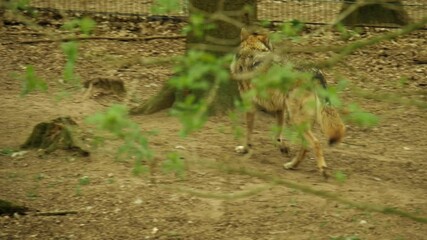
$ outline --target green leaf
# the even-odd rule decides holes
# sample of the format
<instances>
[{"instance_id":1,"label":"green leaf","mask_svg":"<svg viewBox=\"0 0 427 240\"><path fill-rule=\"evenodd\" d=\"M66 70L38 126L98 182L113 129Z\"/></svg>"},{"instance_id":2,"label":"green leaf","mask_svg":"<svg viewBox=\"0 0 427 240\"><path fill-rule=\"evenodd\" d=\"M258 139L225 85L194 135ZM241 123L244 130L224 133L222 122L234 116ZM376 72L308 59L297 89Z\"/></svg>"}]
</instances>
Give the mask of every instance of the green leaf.
<instances>
[{"instance_id":1,"label":"green leaf","mask_svg":"<svg viewBox=\"0 0 427 240\"><path fill-rule=\"evenodd\" d=\"M272 25L271 21L265 20L261 20L260 23L261 26L264 27L268 27Z\"/></svg>"},{"instance_id":2,"label":"green leaf","mask_svg":"<svg viewBox=\"0 0 427 240\"><path fill-rule=\"evenodd\" d=\"M346 26L341 23L339 23L335 25L335 29L339 32L340 32L340 37L341 39L346 41L350 39L352 37L360 35L356 31L346 28Z\"/></svg>"},{"instance_id":3,"label":"green leaf","mask_svg":"<svg viewBox=\"0 0 427 240\"><path fill-rule=\"evenodd\" d=\"M88 176L84 176L79 179L79 184L80 186L87 185L90 183L90 178Z\"/></svg>"},{"instance_id":4,"label":"green leaf","mask_svg":"<svg viewBox=\"0 0 427 240\"><path fill-rule=\"evenodd\" d=\"M78 52L78 46L77 42L73 41L68 41L70 42L65 42L61 44L61 48L66 56L68 61L74 62L77 60Z\"/></svg>"},{"instance_id":5,"label":"green leaf","mask_svg":"<svg viewBox=\"0 0 427 240\"><path fill-rule=\"evenodd\" d=\"M378 124L379 120L379 118L375 115L371 113L363 111L362 109L355 104L350 104L348 107L350 113L346 118L347 120L355 123L361 126L362 127L372 127Z\"/></svg>"},{"instance_id":6,"label":"green leaf","mask_svg":"<svg viewBox=\"0 0 427 240\"><path fill-rule=\"evenodd\" d=\"M102 113L95 114L86 118L86 122L97 126L101 130L109 132L123 141L123 144L117 149L116 160L121 160L118 158L131 158L135 159L135 164L133 170L132 169L133 174L138 175L148 171L147 167L142 165L143 160L152 160L153 154L148 145L148 139L142 134L138 124L129 119L127 107L123 105L113 105L104 112Z\"/></svg>"},{"instance_id":7,"label":"green leaf","mask_svg":"<svg viewBox=\"0 0 427 240\"><path fill-rule=\"evenodd\" d=\"M189 23L185 28L184 26L183 33L186 34L191 33L195 38L201 39L204 35L206 31L211 30L216 28L216 26L214 23L208 22L206 18L203 14L199 14L195 13L190 16Z\"/></svg>"},{"instance_id":8,"label":"green leaf","mask_svg":"<svg viewBox=\"0 0 427 240\"><path fill-rule=\"evenodd\" d=\"M3 4L5 4L6 8L7 8L13 11L20 10L28 10L29 8L29 6L30 0L20 0L8 1L2 0L1 2L0 0L0 5Z\"/></svg>"},{"instance_id":9,"label":"green leaf","mask_svg":"<svg viewBox=\"0 0 427 240\"><path fill-rule=\"evenodd\" d=\"M6 156L10 156L15 152L16 152L15 150L8 148L4 148L6 149L1 149L0 151L0 155Z\"/></svg>"},{"instance_id":10,"label":"green leaf","mask_svg":"<svg viewBox=\"0 0 427 240\"><path fill-rule=\"evenodd\" d=\"M304 27L304 24L298 20L294 19L294 20L284 23L281 27L281 31L284 35L286 37L290 38L294 38L298 36L300 34Z\"/></svg>"},{"instance_id":11,"label":"green leaf","mask_svg":"<svg viewBox=\"0 0 427 240\"><path fill-rule=\"evenodd\" d=\"M152 5L151 10L152 13L155 14L167 14L181 10L181 5L180 0L155 0Z\"/></svg>"},{"instance_id":12,"label":"green leaf","mask_svg":"<svg viewBox=\"0 0 427 240\"><path fill-rule=\"evenodd\" d=\"M74 29L78 27L80 22L78 19L75 19L68 21L64 23L64 24L61 28L65 30L68 30L69 31Z\"/></svg>"},{"instance_id":13,"label":"green leaf","mask_svg":"<svg viewBox=\"0 0 427 240\"><path fill-rule=\"evenodd\" d=\"M128 115L128 111L126 107L122 105L113 105L103 113L99 113L88 117L86 121L91 124L96 125L99 129L108 131L119 136L120 136L125 128L129 126L127 119Z\"/></svg>"},{"instance_id":14,"label":"green leaf","mask_svg":"<svg viewBox=\"0 0 427 240\"><path fill-rule=\"evenodd\" d=\"M61 44L61 47L66 57L67 62L66 63L64 67L63 74L64 80L66 83L70 83L75 85L79 85L80 84L80 80L75 74L75 63L77 59L78 53L78 45L75 41L71 41L69 42L65 42Z\"/></svg>"},{"instance_id":15,"label":"green leaf","mask_svg":"<svg viewBox=\"0 0 427 240\"><path fill-rule=\"evenodd\" d=\"M136 160L134 166L132 170L133 175L138 176L139 176L148 172L149 171L147 167L143 165L142 165L141 161Z\"/></svg>"},{"instance_id":16,"label":"green leaf","mask_svg":"<svg viewBox=\"0 0 427 240\"><path fill-rule=\"evenodd\" d=\"M180 131L180 136L184 137L193 132L201 128L207 119L207 109L205 105L206 103L201 100L197 100L195 95L190 94L183 100L185 101L180 101L176 102L174 106L171 110L171 115L179 118L182 125L183 125Z\"/></svg>"},{"instance_id":17,"label":"green leaf","mask_svg":"<svg viewBox=\"0 0 427 240\"><path fill-rule=\"evenodd\" d=\"M335 179L340 183L344 183L347 179L347 175L341 171L336 171L334 175Z\"/></svg>"},{"instance_id":18,"label":"green leaf","mask_svg":"<svg viewBox=\"0 0 427 240\"><path fill-rule=\"evenodd\" d=\"M85 17L81 19L74 19L70 21L65 22L63 26L62 25L62 29L70 31L74 30L77 31L81 31L83 34L88 35L92 32L96 25L96 22L92 19L88 17Z\"/></svg>"},{"instance_id":19,"label":"green leaf","mask_svg":"<svg viewBox=\"0 0 427 240\"><path fill-rule=\"evenodd\" d=\"M163 170L166 172L172 172L176 174L177 176L182 177L184 176L185 170L185 166L184 162L179 154L175 152L173 152L167 154L167 158L165 162L163 164Z\"/></svg>"},{"instance_id":20,"label":"green leaf","mask_svg":"<svg viewBox=\"0 0 427 240\"><path fill-rule=\"evenodd\" d=\"M21 77L23 81L23 85L22 88L21 95L26 95L33 91L39 90L42 91L46 91L47 89L47 84L44 80L37 76L33 66L29 64L26 68L26 72L24 76Z\"/></svg>"},{"instance_id":21,"label":"green leaf","mask_svg":"<svg viewBox=\"0 0 427 240\"><path fill-rule=\"evenodd\" d=\"M95 27L96 26L96 22L90 18L86 17L82 19L81 19L79 23L82 33L87 34L85 35L90 35L90 34Z\"/></svg>"}]
</instances>

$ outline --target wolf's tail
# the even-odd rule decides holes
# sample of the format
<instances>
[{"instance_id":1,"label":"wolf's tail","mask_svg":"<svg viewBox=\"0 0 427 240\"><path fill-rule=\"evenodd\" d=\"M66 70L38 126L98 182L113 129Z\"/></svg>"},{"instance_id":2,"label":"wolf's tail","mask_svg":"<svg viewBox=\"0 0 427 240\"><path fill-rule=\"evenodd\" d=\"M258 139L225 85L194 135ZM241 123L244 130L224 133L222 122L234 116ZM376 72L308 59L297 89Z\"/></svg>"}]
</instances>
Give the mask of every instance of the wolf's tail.
<instances>
[{"instance_id":1,"label":"wolf's tail","mask_svg":"<svg viewBox=\"0 0 427 240\"><path fill-rule=\"evenodd\" d=\"M319 122L324 133L328 138L329 142L329 146L339 142L344 138L345 132L345 126L336 109L335 109L331 106L328 104L324 104L321 108L320 112L318 115L318 122Z\"/></svg>"}]
</instances>

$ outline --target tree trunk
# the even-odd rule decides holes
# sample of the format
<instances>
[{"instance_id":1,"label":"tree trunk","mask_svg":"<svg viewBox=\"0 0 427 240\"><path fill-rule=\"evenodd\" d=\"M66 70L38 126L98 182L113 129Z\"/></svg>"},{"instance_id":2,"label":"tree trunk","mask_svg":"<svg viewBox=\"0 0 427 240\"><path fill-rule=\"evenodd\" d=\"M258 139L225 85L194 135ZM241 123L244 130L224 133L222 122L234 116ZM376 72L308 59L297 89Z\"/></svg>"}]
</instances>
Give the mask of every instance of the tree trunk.
<instances>
[{"instance_id":1,"label":"tree trunk","mask_svg":"<svg viewBox=\"0 0 427 240\"><path fill-rule=\"evenodd\" d=\"M227 53L231 53L239 43L240 30L243 25L250 25L251 21L256 19L256 0L190 0L190 15L197 13L213 14L220 11L226 15L234 22L242 24L239 26L220 20L214 20L215 28L207 31L202 38L197 38L191 31L187 36L187 50L194 49L207 51L217 56L221 56ZM137 109L132 111L134 113L140 113L149 114L171 107L176 100L180 100L188 94L187 92L179 92L171 86L166 84L159 93ZM237 85L234 81L229 81L219 86L218 93L209 108L210 114L220 114L225 112L233 107L233 102L236 96L239 96ZM203 92L193 94L199 97L205 97Z\"/></svg>"},{"instance_id":2,"label":"tree trunk","mask_svg":"<svg viewBox=\"0 0 427 240\"><path fill-rule=\"evenodd\" d=\"M0 215L4 215L2 214L8 215L12 215L16 213L24 215L24 214L30 209L24 206L18 205L17 205L11 202L1 199L0 200Z\"/></svg>"},{"instance_id":3,"label":"tree trunk","mask_svg":"<svg viewBox=\"0 0 427 240\"><path fill-rule=\"evenodd\" d=\"M4 25L4 15L6 8L6 1L4 0L0 0L0 29L1 31Z\"/></svg>"},{"instance_id":4,"label":"tree trunk","mask_svg":"<svg viewBox=\"0 0 427 240\"><path fill-rule=\"evenodd\" d=\"M386 24L405 25L409 23L410 19L403 7L401 0L378 0L374 3L364 3L364 0L346 0L343 4L342 8L340 13L347 11L358 3L363 4L358 8L346 16L342 21L343 24L351 26L360 25L382 25Z\"/></svg>"},{"instance_id":5,"label":"tree trunk","mask_svg":"<svg viewBox=\"0 0 427 240\"><path fill-rule=\"evenodd\" d=\"M237 27L236 24L220 20L213 21L216 27L207 31L205 35L201 38L197 38L190 32L187 36L187 49L197 49L207 51L216 55L221 56L228 53L231 53L240 42L240 31L242 26L246 25L250 25L252 21L256 19L256 0L219 0L215 1L197 0L190 0L190 15L202 11L208 14L213 14L216 12L221 12L242 25ZM209 107L210 114L219 114L224 113L233 108L233 101L239 94L236 81L227 81L219 86L218 93ZM247 6L251 6L248 11L244 11ZM203 96L203 93L199 94L195 94ZM240 14L233 14L239 12Z\"/></svg>"}]
</instances>

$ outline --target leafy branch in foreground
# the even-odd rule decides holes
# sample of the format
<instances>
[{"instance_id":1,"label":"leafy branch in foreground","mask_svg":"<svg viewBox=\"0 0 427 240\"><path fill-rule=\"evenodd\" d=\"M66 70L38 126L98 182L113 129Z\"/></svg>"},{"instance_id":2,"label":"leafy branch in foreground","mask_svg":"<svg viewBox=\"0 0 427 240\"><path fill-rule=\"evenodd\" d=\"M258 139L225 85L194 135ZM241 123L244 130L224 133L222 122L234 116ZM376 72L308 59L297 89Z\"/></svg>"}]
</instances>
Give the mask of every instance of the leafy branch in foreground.
<instances>
[{"instance_id":1,"label":"leafy branch in foreground","mask_svg":"<svg viewBox=\"0 0 427 240\"><path fill-rule=\"evenodd\" d=\"M136 175L148 171L147 167L143 165L143 161L152 161L153 157L153 153L148 146L148 140L141 131L138 124L129 119L128 111L124 105L113 105L103 113L99 113L91 116L86 119L89 124L95 125L99 129L110 133L117 138L123 140L123 145L120 146L117 157L122 157L123 155L127 158L134 158L135 162L133 173Z\"/></svg>"},{"instance_id":2,"label":"leafy branch in foreground","mask_svg":"<svg viewBox=\"0 0 427 240\"><path fill-rule=\"evenodd\" d=\"M229 80L229 74L228 69L224 67L230 60L230 56L221 57L217 57L212 54L206 52L193 50L188 52L187 56L182 59L175 69L179 74L169 80L169 84L181 92L190 92L177 102L175 104L171 111L172 114L180 119L183 126L180 133L183 137L194 131L199 129L206 123L209 108L218 93L218 86L224 82ZM212 81L205 80L213 77Z\"/></svg>"},{"instance_id":3,"label":"leafy branch in foreground","mask_svg":"<svg viewBox=\"0 0 427 240\"><path fill-rule=\"evenodd\" d=\"M87 117L86 121L90 124L95 125L100 130L105 131L111 134L116 138L124 142L118 149L116 158L121 158L134 159L134 167L132 171L136 175L150 172L153 176L157 162L154 158L153 151L148 147L149 143L146 135L152 135L152 132L143 133L138 124L133 121L129 118L128 111L126 107L122 105L113 105L104 112ZM172 152L166 155L166 159L163 161L162 168L165 172L173 172L179 177L184 177L185 171L185 166L184 162L178 153ZM95 137L96 141L100 141L103 142L103 138L99 136Z\"/></svg>"},{"instance_id":4,"label":"leafy branch in foreground","mask_svg":"<svg viewBox=\"0 0 427 240\"><path fill-rule=\"evenodd\" d=\"M23 96L28 94L31 92L38 90L42 91L46 91L48 87L46 81L37 75L35 71L34 66L30 65L26 67L26 73L22 75L16 77L22 80L22 88L21 95Z\"/></svg>"}]
</instances>

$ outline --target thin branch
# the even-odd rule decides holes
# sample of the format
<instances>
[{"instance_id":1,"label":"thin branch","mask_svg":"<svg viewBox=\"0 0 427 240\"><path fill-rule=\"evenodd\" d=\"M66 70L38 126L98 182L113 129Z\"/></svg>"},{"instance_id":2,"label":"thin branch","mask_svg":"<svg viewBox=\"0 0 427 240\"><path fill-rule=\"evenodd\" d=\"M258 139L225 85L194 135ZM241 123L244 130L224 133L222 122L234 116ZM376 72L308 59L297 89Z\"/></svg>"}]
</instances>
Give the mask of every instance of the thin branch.
<instances>
[{"instance_id":1,"label":"thin branch","mask_svg":"<svg viewBox=\"0 0 427 240\"><path fill-rule=\"evenodd\" d=\"M75 211L53 211L51 212L37 212L32 215L35 216L63 216L71 214L76 214L79 212Z\"/></svg>"},{"instance_id":2,"label":"thin branch","mask_svg":"<svg viewBox=\"0 0 427 240\"><path fill-rule=\"evenodd\" d=\"M190 194L199 197L203 198L216 199L229 200L233 200L245 198L256 195L264 191L269 190L273 187L274 187L275 184L267 184L262 186L253 188L249 190L242 191L230 193L221 193L209 192L201 191L193 189L178 187L179 188L174 187L174 188L170 190L173 190Z\"/></svg>"},{"instance_id":3,"label":"thin branch","mask_svg":"<svg viewBox=\"0 0 427 240\"><path fill-rule=\"evenodd\" d=\"M375 37L369 39L356 41L348 45L343 47L339 54L328 60L315 65L320 68L324 67L329 68L333 66L344 59L348 55L352 53L358 49L368 46L376 44L385 40L391 40L407 34L424 27L425 24L427 24L427 17L424 17L421 21L408 25L399 30Z\"/></svg>"},{"instance_id":4,"label":"thin branch","mask_svg":"<svg viewBox=\"0 0 427 240\"><path fill-rule=\"evenodd\" d=\"M235 26L239 28L241 28L245 26L244 24L239 21L232 18L220 12L216 12L210 15L210 17L211 20L217 20L225 22Z\"/></svg>"},{"instance_id":5,"label":"thin branch","mask_svg":"<svg viewBox=\"0 0 427 240\"><path fill-rule=\"evenodd\" d=\"M66 37L54 39L43 39L29 40L19 41L13 42L3 43L4 45L13 44L26 44L39 43L60 42L67 41L80 40L78 41L87 40L105 40L126 41L147 41L159 39L182 39L186 37L187 36L181 35L164 36L158 35L159 36L154 35L156 36L140 37L120 37L98 36L76 36Z\"/></svg>"},{"instance_id":6,"label":"thin branch","mask_svg":"<svg viewBox=\"0 0 427 240\"><path fill-rule=\"evenodd\" d=\"M426 109L427 107L427 102L413 99L407 99L400 97L395 97L400 95L398 94L397 94L376 91L377 92L370 92L352 85L351 89L351 93L357 96L358 96L369 99L386 102L404 105L411 106L415 106L419 108Z\"/></svg>"},{"instance_id":7,"label":"thin branch","mask_svg":"<svg viewBox=\"0 0 427 240\"><path fill-rule=\"evenodd\" d=\"M188 46L192 49L194 49L206 51L208 50L218 52L229 53L231 52L236 48L232 47L219 45L207 44L198 43L196 44L188 44Z\"/></svg>"},{"instance_id":8,"label":"thin branch","mask_svg":"<svg viewBox=\"0 0 427 240\"><path fill-rule=\"evenodd\" d=\"M265 174L252 170L242 167L237 168L228 166L224 167L223 165L223 170L229 173L242 174L258 178L264 180L268 182L285 186L290 188L299 190L306 193L345 204L360 210L400 216L401 217L408 218L417 222L423 223L427 223L427 218L414 215L404 211L394 208L390 207L378 206L374 206L370 204L357 202L346 199L335 194L330 192L319 190L314 189L310 187L289 181L282 179L278 177Z\"/></svg>"},{"instance_id":9,"label":"thin branch","mask_svg":"<svg viewBox=\"0 0 427 240\"><path fill-rule=\"evenodd\" d=\"M18 31L20 32L12 31L7 31L6 30L5 35L46 35L50 36L54 35L52 33L42 32L26 31ZM68 34L71 32L67 31L68 32L63 31L61 32L57 32L60 34Z\"/></svg>"}]
</instances>

